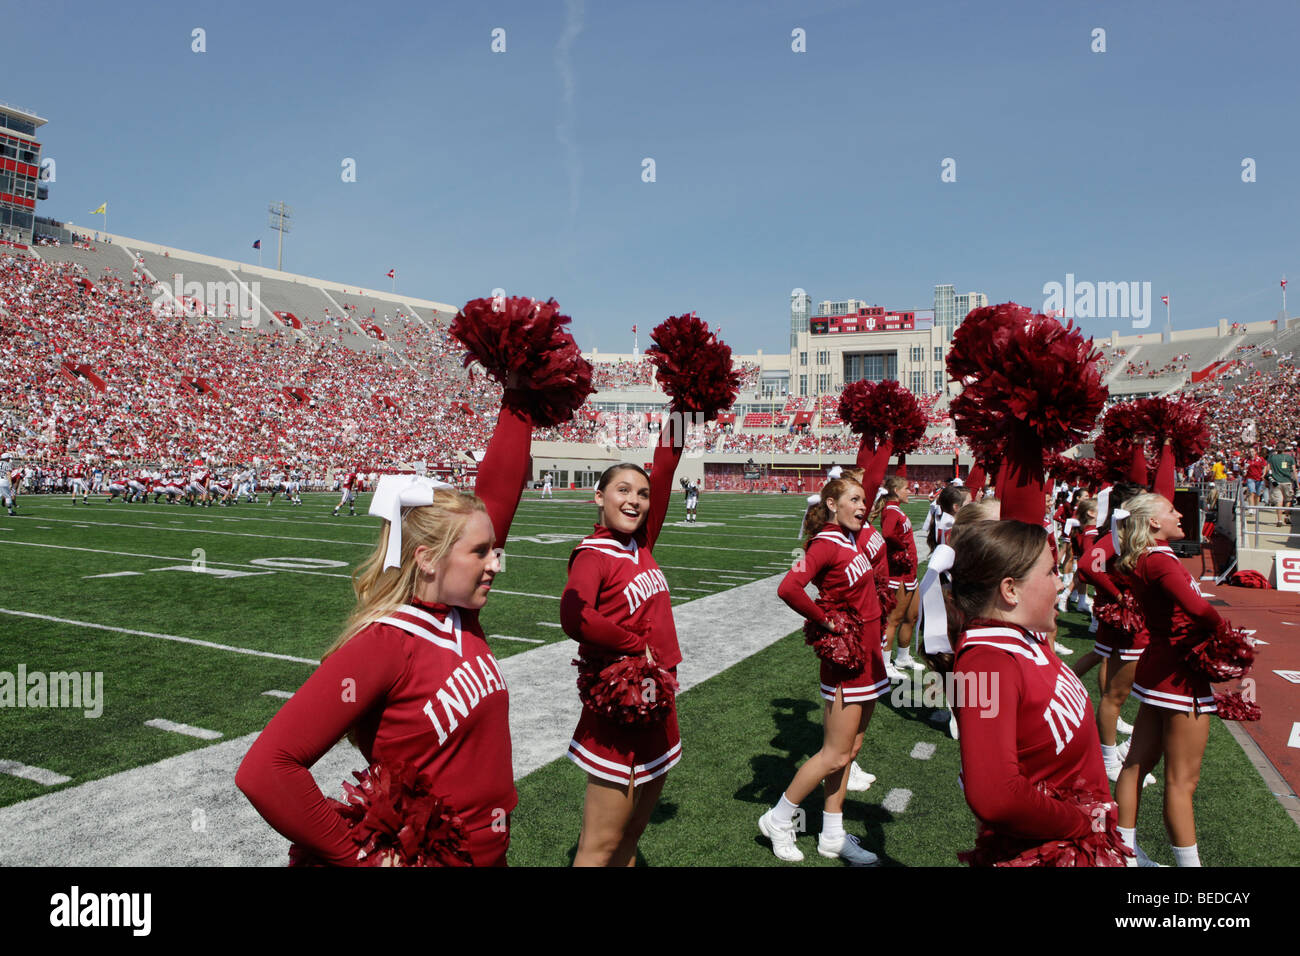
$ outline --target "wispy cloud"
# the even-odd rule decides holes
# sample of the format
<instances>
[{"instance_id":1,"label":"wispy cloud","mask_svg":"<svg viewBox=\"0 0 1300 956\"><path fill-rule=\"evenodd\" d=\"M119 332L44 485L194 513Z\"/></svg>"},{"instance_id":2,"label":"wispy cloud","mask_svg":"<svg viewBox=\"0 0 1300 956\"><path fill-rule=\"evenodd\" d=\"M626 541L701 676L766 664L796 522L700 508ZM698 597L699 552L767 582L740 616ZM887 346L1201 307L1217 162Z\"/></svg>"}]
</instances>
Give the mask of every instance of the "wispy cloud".
<instances>
[{"instance_id":1,"label":"wispy cloud","mask_svg":"<svg viewBox=\"0 0 1300 956\"><path fill-rule=\"evenodd\" d=\"M576 119L575 97L576 91L576 79L571 60L571 52L573 45L583 29L583 0L566 0L566 20L564 30L556 46L555 60L563 85L560 119L556 126L556 135L565 152L565 161L569 182L569 226L573 227L578 208L582 174L581 163L575 139Z\"/></svg>"}]
</instances>

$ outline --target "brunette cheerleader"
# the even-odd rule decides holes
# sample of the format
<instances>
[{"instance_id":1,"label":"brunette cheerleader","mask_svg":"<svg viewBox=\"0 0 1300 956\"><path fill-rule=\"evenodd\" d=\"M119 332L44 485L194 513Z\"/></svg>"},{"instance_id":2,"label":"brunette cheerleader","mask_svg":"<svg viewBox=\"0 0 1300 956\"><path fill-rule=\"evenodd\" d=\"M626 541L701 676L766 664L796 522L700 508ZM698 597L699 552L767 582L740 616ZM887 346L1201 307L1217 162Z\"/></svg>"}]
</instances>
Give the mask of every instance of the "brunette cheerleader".
<instances>
[{"instance_id":1,"label":"brunette cheerleader","mask_svg":"<svg viewBox=\"0 0 1300 956\"><path fill-rule=\"evenodd\" d=\"M825 702L823 747L803 764L777 804L759 818L759 829L771 842L776 857L792 863L804 859L795 843L794 812L820 782L824 788L823 825L818 844L818 854L861 866L877 864L878 856L862 847L857 838L843 829L843 803L848 784L848 768L859 752L876 700L887 693L890 686L880 647L880 611L872 565L861 544L867 508L862 485L846 476L830 481L821 492L821 504L806 520L803 560L788 573L778 589L779 596L808 621L810 627L837 634L839 625L804 593L808 583L815 583L826 610L849 607L860 620L860 633L845 636L860 664L856 667L820 662L820 691Z\"/></svg>"},{"instance_id":2,"label":"brunette cheerleader","mask_svg":"<svg viewBox=\"0 0 1300 956\"><path fill-rule=\"evenodd\" d=\"M673 674L681 659L666 581L652 554L667 512L675 470L682 452L682 429L675 420L665 427L654 458L653 479L635 464L612 465L601 475L595 495L599 518L594 530L571 554L568 579L561 602L561 622L566 633L578 643L583 665L594 668L622 656L641 655ZM662 716L641 726L628 726L585 706L569 747L568 757L587 773L586 796L575 866L635 866L637 845L664 786L667 772L680 761L682 752L675 704Z\"/></svg>"},{"instance_id":3,"label":"brunette cheerleader","mask_svg":"<svg viewBox=\"0 0 1300 956\"><path fill-rule=\"evenodd\" d=\"M1062 850L1076 846L1084 849L1071 865L1122 864L1122 854L1111 821L1114 809L1100 756L1087 691L1053 652L1044 636L1054 622L1058 577L1045 530L1036 523L1006 520L973 522L953 535L952 601L962 620L956 651L954 683L958 699L953 702L960 732L963 793L980 826L975 850L961 858L974 865L1017 863L1052 865L1062 863Z\"/></svg>"},{"instance_id":4,"label":"brunette cheerleader","mask_svg":"<svg viewBox=\"0 0 1300 956\"><path fill-rule=\"evenodd\" d=\"M893 599L893 607L887 617L885 628L886 658L898 647L893 662L895 668L924 669L924 665L912 657L910 648L915 617L914 600L917 583L917 552L911 524L902 507L910 499L906 477L895 475L885 480L883 495L877 499L869 518L869 524L880 529L886 543L886 556L889 573L888 586Z\"/></svg>"},{"instance_id":5,"label":"brunette cheerleader","mask_svg":"<svg viewBox=\"0 0 1300 956\"><path fill-rule=\"evenodd\" d=\"M661 431L650 477L638 465L617 464L603 472L595 496L599 523L570 556L568 581L561 600L561 623L566 633L580 644L580 684L585 706L567 752L570 759L588 773L582 824L575 861L576 866L635 866L637 845L664 786L667 773L682 757L675 702L675 669L681 660L667 583L651 552L663 525L685 439L685 418L708 421L733 403L740 384L728 348L693 314L670 317L652 331L653 346L646 353L656 367L656 377L673 402ZM609 672L625 673L632 656L642 656L653 675L653 700L646 700L644 691L633 715L609 702Z\"/></svg>"}]
</instances>

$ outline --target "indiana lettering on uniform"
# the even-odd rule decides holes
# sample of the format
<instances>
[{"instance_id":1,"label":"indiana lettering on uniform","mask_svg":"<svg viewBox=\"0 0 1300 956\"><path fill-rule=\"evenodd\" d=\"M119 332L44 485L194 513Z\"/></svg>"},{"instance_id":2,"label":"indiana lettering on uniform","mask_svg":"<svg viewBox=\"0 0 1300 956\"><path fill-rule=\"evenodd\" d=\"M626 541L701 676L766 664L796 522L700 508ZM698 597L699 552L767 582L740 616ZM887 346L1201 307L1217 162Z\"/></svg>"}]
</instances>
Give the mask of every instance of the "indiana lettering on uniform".
<instances>
[{"instance_id":1,"label":"indiana lettering on uniform","mask_svg":"<svg viewBox=\"0 0 1300 956\"><path fill-rule=\"evenodd\" d=\"M866 554L860 553L849 563L846 569L846 574L850 587L856 584L861 577L872 572L872 567L869 559Z\"/></svg>"},{"instance_id":2,"label":"indiana lettering on uniform","mask_svg":"<svg viewBox=\"0 0 1300 956\"><path fill-rule=\"evenodd\" d=\"M459 726L459 718L465 718L489 695L505 689L505 681L494 658L489 654L461 662L446 680L445 687L438 690L436 696L447 723L446 729L439 719L433 700L427 700L423 712L431 721L438 735L440 747Z\"/></svg>"},{"instance_id":3,"label":"indiana lettering on uniform","mask_svg":"<svg viewBox=\"0 0 1300 956\"><path fill-rule=\"evenodd\" d=\"M629 613L634 613L643 602L656 593L665 592L669 590L667 582L661 571L656 568L639 573L624 590L624 594L629 606Z\"/></svg>"},{"instance_id":4,"label":"indiana lettering on uniform","mask_svg":"<svg viewBox=\"0 0 1300 956\"><path fill-rule=\"evenodd\" d=\"M1089 700L1087 692L1072 671L1064 668L1058 676L1053 698L1043 713L1056 744L1055 751L1058 755L1073 737L1075 731L1081 724L1089 708Z\"/></svg>"}]
</instances>

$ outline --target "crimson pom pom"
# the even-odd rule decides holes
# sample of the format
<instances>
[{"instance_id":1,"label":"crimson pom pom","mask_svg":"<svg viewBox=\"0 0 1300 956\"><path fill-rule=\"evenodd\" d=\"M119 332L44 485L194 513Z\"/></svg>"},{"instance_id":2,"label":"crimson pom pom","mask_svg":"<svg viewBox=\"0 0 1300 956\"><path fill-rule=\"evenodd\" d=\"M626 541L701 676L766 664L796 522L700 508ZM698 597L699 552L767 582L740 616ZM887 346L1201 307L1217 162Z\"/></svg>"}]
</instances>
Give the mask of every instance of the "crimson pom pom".
<instances>
[{"instance_id":1,"label":"crimson pom pom","mask_svg":"<svg viewBox=\"0 0 1300 956\"><path fill-rule=\"evenodd\" d=\"M1036 436L1044 453L1058 452L1079 442L1089 434L1108 394L1096 365L1101 354L1078 329L1011 303L974 310L955 331L947 363L951 379L964 383L963 393L951 402L950 410L956 429L979 457L995 460L1007 450L1022 446L1026 436Z\"/></svg>"},{"instance_id":2,"label":"crimson pom pom","mask_svg":"<svg viewBox=\"0 0 1300 956\"><path fill-rule=\"evenodd\" d=\"M885 441L889 441L895 453L905 454L918 448L926 428L926 419L915 396L896 381L887 379L877 383L861 380L844 386L838 408L841 419L854 431L867 439L876 449Z\"/></svg>"},{"instance_id":3,"label":"crimson pom pom","mask_svg":"<svg viewBox=\"0 0 1300 956\"><path fill-rule=\"evenodd\" d=\"M450 333L466 347L465 367L477 360L492 378L507 389L502 402L520 407L536 426L553 426L568 421L593 391L591 365L583 358L571 334L565 328L572 320L561 313L554 298L545 303L524 297L495 298L480 298L466 303L452 322Z\"/></svg>"},{"instance_id":4,"label":"crimson pom pom","mask_svg":"<svg viewBox=\"0 0 1300 956\"><path fill-rule=\"evenodd\" d=\"M396 760L391 764L375 763L366 770L353 772L359 784L342 783L349 802L329 801L348 824L350 838L357 847L356 861L362 866L473 866L461 818L445 801L432 792L433 778L430 774L418 774L412 765ZM290 866L319 866L325 863L311 851L298 844L290 846Z\"/></svg>"},{"instance_id":5,"label":"crimson pom pom","mask_svg":"<svg viewBox=\"0 0 1300 956\"><path fill-rule=\"evenodd\" d=\"M1146 439L1154 449L1154 454L1158 456L1160 447L1166 438L1170 439L1176 467L1184 467L1201 458L1209 444L1210 434L1205 411L1191 401L1162 398L1151 398L1132 401L1132 432L1139 440Z\"/></svg>"},{"instance_id":6,"label":"crimson pom pom","mask_svg":"<svg viewBox=\"0 0 1300 956\"><path fill-rule=\"evenodd\" d=\"M629 655L612 661L579 659L572 662L578 669L577 685L583 705L593 712L626 726L647 727L663 721L672 709L678 687L676 680L670 672L647 659L644 655Z\"/></svg>"},{"instance_id":7,"label":"crimson pom pom","mask_svg":"<svg viewBox=\"0 0 1300 956\"><path fill-rule=\"evenodd\" d=\"M1116 405L1109 410L1103 421L1102 432L1093 440L1093 454L1098 463L1097 468L1104 479L1113 482L1129 480L1133 444L1130 434L1125 434L1112 418L1115 411L1126 407L1122 405Z\"/></svg>"},{"instance_id":8,"label":"crimson pom pom","mask_svg":"<svg viewBox=\"0 0 1300 956\"><path fill-rule=\"evenodd\" d=\"M893 612L896 608L898 599L897 594L897 590L888 586L889 585L877 582L876 590L879 603L881 607L882 614L882 618L887 619ZM905 565L907 556L904 552L903 556Z\"/></svg>"},{"instance_id":9,"label":"crimson pom pom","mask_svg":"<svg viewBox=\"0 0 1300 956\"><path fill-rule=\"evenodd\" d=\"M1227 694L1223 693L1215 693L1214 698L1218 715L1222 720L1233 721L1259 721L1263 714L1257 702L1245 700L1240 693Z\"/></svg>"},{"instance_id":10,"label":"crimson pom pom","mask_svg":"<svg viewBox=\"0 0 1300 956\"><path fill-rule=\"evenodd\" d=\"M1186 662L1195 672L1214 681L1220 681L1241 678L1253 663L1256 655L1255 646L1243 630L1234 628L1226 621L1221 620L1219 624L1208 638L1191 647L1186 656Z\"/></svg>"},{"instance_id":11,"label":"crimson pom pom","mask_svg":"<svg viewBox=\"0 0 1300 956\"><path fill-rule=\"evenodd\" d=\"M812 647L820 659L851 675L860 674L866 664L863 635L865 623L855 608L845 605L834 604L823 599L818 599L817 604L835 631L830 631L811 621L806 621L804 625L805 643Z\"/></svg>"},{"instance_id":12,"label":"crimson pom pom","mask_svg":"<svg viewBox=\"0 0 1300 956\"><path fill-rule=\"evenodd\" d=\"M688 315L671 316L653 330L651 336L654 343L646 351L646 357L656 366L656 378L673 401L676 410L693 413L706 421L714 420L719 413L733 405L740 389L740 377L733 367L730 348L709 331L707 324L692 313Z\"/></svg>"},{"instance_id":13,"label":"crimson pom pom","mask_svg":"<svg viewBox=\"0 0 1300 956\"><path fill-rule=\"evenodd\" d=\"M1146 629L1145 619L1139 603L1134 595L1128 591L1121 591L1117 602L1094 605L1095 614L1099 621L1118 631L1135 638L1142 634Z\"/></svg>"},{"instance_id":14,"label":"crimson pom pom","mask_svg":"<svg viewBox=\"0 0 1300 956\"><path fill-rule=\"evenodd\" d=\"M1118 831L1117 803L1098 800L1097 796L1085 788L1084 779L1078 778L1073 787L1059 789L1040 782L1036 787L1048 797L1078 806L1092 820L1092 829L1085 836L1038 843L989 830L980 833L973 850L956 854L959 860L972 866L1022 867L1124 867L1134 854L1124 843Z\"/></svg>"}]
</instances>

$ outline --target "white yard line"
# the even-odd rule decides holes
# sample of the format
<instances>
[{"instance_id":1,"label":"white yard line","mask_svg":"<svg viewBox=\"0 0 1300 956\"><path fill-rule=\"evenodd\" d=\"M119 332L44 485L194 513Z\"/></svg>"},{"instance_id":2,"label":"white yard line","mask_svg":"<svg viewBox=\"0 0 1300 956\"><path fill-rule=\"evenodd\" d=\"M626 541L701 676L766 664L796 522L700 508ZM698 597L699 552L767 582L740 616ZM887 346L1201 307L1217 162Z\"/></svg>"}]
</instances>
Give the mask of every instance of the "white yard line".
<instances>
[{"instance_id":1,"label":"white yard line","mask_svg":"<svg viewBox=\"0 0 1300 956\"><path fill-rule=\"evenodd\" d=\"M161 718L154 718L144 722L145 726L206 740L215 740L223 738L223 733Z\"/></svg>"},{"instance_id":2,"label":"white yard line","mask_svg":"<svg viewBox=\"0 0 1300 956\"><path fill-rule=\"evenodd\" d=\"M269 696L284 699L288 699L293 696L293 692L278 690L268 690L263 692L262 691L262 696Z\"/></svg>"},{"instance_id":3,"label":"white yard line","mask_svg":"<svg viewBox=\"0 0 1300 956\"><path fill-rule=\"evenodd\" d=\"M242 865L285 866L288 842L271 829L234 786L234 773L257 735L253 733L5 807L0 808L0 865ZM800 619L775 596L775 577L695 600L673 609L684 659L677 676L684 692L799 629ZM509 686L514 767L516 779L563 757L582 708L574 688L573 648L569 641L558 641L499 661ZM342 797L341 783L365 762L351 745L341 741L312 768L312 774L327 796ZM175 821L188 820L197 806L220 818L222 825L199 834ZM724 626L729 639L719 639Z\"/></svg>"},{"instance_id":4,"label":"white yard line","mask_svg":"<svg viewBox=\"0 0 1300 956\"><path fill-rule=\"evenodd\" d=\"M545 640L510 636L498 634L488 634L487 639L496 639L534 644L546 644Z\"/></svg>"},{"instance_id":5,"label":"white yard line","mask_svg":"<svg viewBox=\"0 0 1300 956\"><path fill-rule=\"evenodd\" d=\"M48 786L58 785L69 781L73 778L42 768L26 765L14 760L0 760L0 772L5 774L30 780Z\"/></svg>"},{"instance_id":6,"label":"white yard line","mask_svg":"<svg viewBox=\"0 0 1300 956\"><path fill-rule=\"evenodd\" d=\"M913 796L912 790L897 788L889 791L882 802L883 808L894 814L905 812Z\"/></svg>"},{"instance_id":7,"label":"white yard line","mask_svg":"<svg viewBox=\"0 0 1300 956\"><path fill-rule=\"evenodd\" d=\"M93 629L171 641L253 656L270 658L315 666L320 661L252 649L236 647L192 638L125 628L16 610L0 608L0 614L4 614Z\"/></svg>"}]
</instances>

